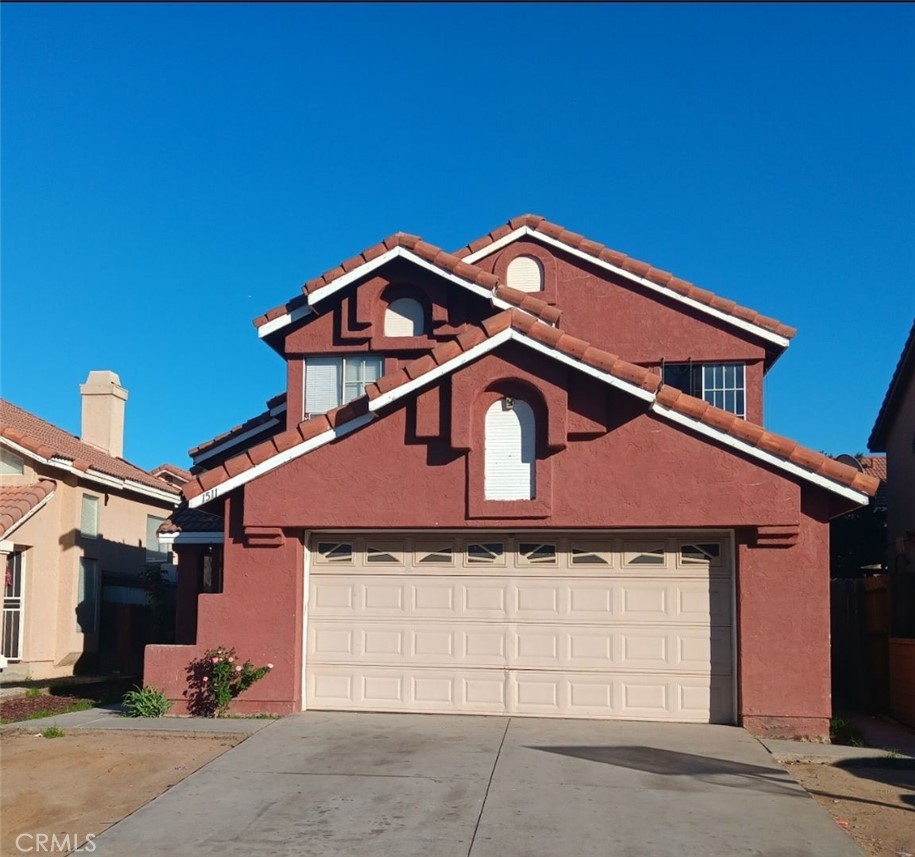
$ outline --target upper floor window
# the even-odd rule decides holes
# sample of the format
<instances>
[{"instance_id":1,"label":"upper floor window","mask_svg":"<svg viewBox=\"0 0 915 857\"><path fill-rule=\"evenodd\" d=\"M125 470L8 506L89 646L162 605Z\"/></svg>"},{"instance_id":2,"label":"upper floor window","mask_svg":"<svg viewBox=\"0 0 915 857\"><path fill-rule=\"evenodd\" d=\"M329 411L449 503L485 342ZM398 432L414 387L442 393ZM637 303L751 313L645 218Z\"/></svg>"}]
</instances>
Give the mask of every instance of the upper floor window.
<instances>
[{"instance_id":1,"label":"upper floor window","mask_svg":"<svg viewBox=\"0 0 915 857\"><path fill-rule=\"evenodd\" d=\"M24 463L21 459L4 448L0 450L0 475L22 475L24 472Z\"/></svg>"},{"instance_id":2,"label":"upper floor window","mask_svg":"<svg viewBox=\"0 0 915 857\"><path fill-rule=\"evenodd\" d=\"M663 365L663 382L697 398L701 398L714 406L733 413L742 418L746 418L746 399L745 366L739 363L672 363Z\"/></svg>"},{"instance_id":3,"label":"upper floor window","mask_svg":"<svg viewBox=\"0 0 915 857\"><path fill-rule=\"evenodd\" d=\"M390 337L410 337L421 336L426 332L425 313L423 306L419 301L408 297L403 297L392 301L386 308L384 319L384 335Z\"/></svg>"},{"instance_id":4,"label":"upper floor window","mask_svg":"<svg viewBox=\"0 0 915 857\"><path fill-rule=\"evenodd\" d=\"M304 375L304 410L306 415L323 414L332 409L362 396L366 385L378 379L382 373L383 359L380 355L364 354L310 357L305 360Z\"/></svg>"},{"instance_id":5,"label":"upper floor window","mask_svg":"<svg viewBox=\"0 0 915 857\"><path fill-rule=\"evenodd\" d=\"M158 528L165 522L165 518L149 515L148 514L146 528L146 563L168 562L170 553L168 546L159 541Z\"/></svg>"},{"instance_id":6,"label":"upper floor window","mask_svg":"<svg viewBox=\"0 0 915 857\"><path fill-rule=\"evenodd\" d=\"M484 494L486 500L529 500L535 497L536 430L534 413L530 405L520 399L504 397L491 404L485 416L484 469Z\"/></svg>"},{"instance_id":7,"label":"upper floor window","mask_svg":"<svg viewBox=\"0 0 915 857\"><path fill-rule=\"evenodd\" d=\"M518 256L508 264L506 275L506 284L510 287L526 292L535 292L543 290L543 270L539 260L530 256Z\"/></svg>"},{"instance_id":8,"label":"upper floor window","mask_svg":"<svg viewBox=\"0 0 915 857\"><path fill-rule=\"evenodd\" d=\"M99 497L90 495L82 494L80 532L81 536L89 538L97 538L99 533Z\"/></svg>"}]
</instances>

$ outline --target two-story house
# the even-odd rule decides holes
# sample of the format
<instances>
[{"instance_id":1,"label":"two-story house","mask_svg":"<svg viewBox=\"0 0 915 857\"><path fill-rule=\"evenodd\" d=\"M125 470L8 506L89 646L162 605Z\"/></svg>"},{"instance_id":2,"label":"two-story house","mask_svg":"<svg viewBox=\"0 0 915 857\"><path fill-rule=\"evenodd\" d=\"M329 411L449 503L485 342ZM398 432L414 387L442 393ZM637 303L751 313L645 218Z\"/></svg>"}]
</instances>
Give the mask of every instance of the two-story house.
<instances>
[{"instance_id":1,"label":"two-story house","mask_svg":"<svg viewBox=\"0 0 915 857\"><path fill-rule=\"evenodd\" d=\"M867 502L877 480L763 429L763 375L788 346L794 329L530 214L515 220L451 254L409 235L397 234L305 284L300 295L255 320L258 336L286 361L287 390L268 402L266 412L192 450L195 478L182 488L188 504L163 528L179 556L179 646L148 646L145 680L180 701L188 662L211 646L226 645L276 668L238 702L240 711L321 709L467 713L739 723L758 733L825 736L830 715L828 520Z\"/></svg>"},{"instance_id":2,"label":"two-story house","mask_svg":"<svg viewBox=\"0 0 915 857\"><path fill-rule=\"evenodd\" d=\"M19 672L43 679L117 665L118 632L115 615L118 604L146 604L146 589L141 575L148 564L162 566L171 561L170 549L158 539L157 530L179 503L178 489L123 459L125 408L128 393L114 372L93 370L80 388L82 415L79 438L10 402L0 399L0 557L5 565L1 655Z\"/></svg>"}]
</instances>

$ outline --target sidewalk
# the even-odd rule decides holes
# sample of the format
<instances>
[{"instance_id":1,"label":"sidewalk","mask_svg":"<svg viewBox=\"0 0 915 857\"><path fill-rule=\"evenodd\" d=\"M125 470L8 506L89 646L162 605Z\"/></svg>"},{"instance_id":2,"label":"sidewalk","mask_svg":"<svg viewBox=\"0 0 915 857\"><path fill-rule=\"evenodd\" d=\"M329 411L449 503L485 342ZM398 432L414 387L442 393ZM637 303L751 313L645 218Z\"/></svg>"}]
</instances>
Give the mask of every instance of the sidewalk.
<instances>
[{"instance_id":1,"label":"sidewalk","mask_svg":"<svg viewBox=\"0 0 915 857\"><path fill-rule=\"evenodd\" d=\"M149 733L166 733L176 735L251 735L275 723L275 719L259 718L208 718L186 717L134 718L121 716L117 705L105 708L96 708L32 720L19 721L0 727L0 732L39 732L53 725L69 732L94 731L129 731Z\"/></svg>"},{"instance_id":2,"label":"sidewalk","mask_svg":"<svg viewBox=\"0 0 915 857\"><path fill-rule=\"evenodd\" d=\"M850 761L900 759L915 760L915 731L888 718L859 715L852 715L849 719L860 732L869 746L862 747L828 744L818 744L798 741L771 739L759 739L763 745L777 761L834 764Z\"/></svg>"}]
</instances>

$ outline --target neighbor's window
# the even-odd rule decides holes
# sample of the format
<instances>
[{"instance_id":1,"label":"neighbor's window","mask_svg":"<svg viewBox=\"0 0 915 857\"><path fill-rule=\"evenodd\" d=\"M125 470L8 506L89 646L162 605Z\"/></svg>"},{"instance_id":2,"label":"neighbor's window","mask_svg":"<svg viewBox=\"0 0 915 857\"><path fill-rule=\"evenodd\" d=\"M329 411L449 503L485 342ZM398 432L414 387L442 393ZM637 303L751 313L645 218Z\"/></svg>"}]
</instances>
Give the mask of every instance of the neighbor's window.
<instances>
[{"instance_id":1,"label":"neighbor's window","mask_svg":"<svg viewBox=\"0 0 915 857\"><path fill-rule=\"evenodd\" d=\"M82 498L80 528L80 535L87 538L97 538L99 533L99 498L95 496L83 494Z\"/></svg>"},{"instance_id":2,"label":"neighbor's window","mask_svg":"<svg viewBox=\"0 0 915 857\"><path fill-rule=\"evenodd\" d=\"M504 396L492 404L485 414L484 467L484 491L486 500L508 501L533 499L535 495L535 416L530 406L522 400Z\"/></svg>"},{"instance_id":3,"label":"neighbor's window","mask_svg":"<svg viewBox=\"0 0 915 857\"><path fill-rule=\"evenodd\" d=\"M98 560L81 556L80 561L76 612L76 628L79 633L86 634L93 634L97 632L98 626L99 590L99 577Z\"/></svg>"},{"instance_id":4,"label":"neighbor's window","mask_svg":"<svg viewBox=\"0 0 915 857\"><path fill-rule=\"evenodd\" d=\"M543 271L540 261L530 256L518 256L508 264L506 275L506 284L510 287L526 292L535 292L543 290Z\"/></svg>"},{"instance_id":5,"label":"neighbor's window","mask_svg":"<svg viewBox=\"0 0 915 857\"><path fill-rule=\"evenodd\" d=\"M378 379L382 372L383 358L379 355L356 354L343 356L322 356L310 357L305 360L304 373L304 410L306 415L322 414L363 395L366 385Z\"/></svg>"},{"instance_id":6,"label":"neighbor's window","mask_svg":"<svg viewBox=\"0 0 915 857\"><path fill-rule=\"evenodd\" d=\"M24 472L24 464L22 459L5 449L0 449L0 475L22 475Z\"/></svg>"},{"instance_id":7,"label":"neighbor's window","mask_svg":"<svg viewBox=\"0 0 915 857\"><path fill-rule=\"evenodd\" d=\"M701 398L714 406L746 418L745 364L735 363L708 364L696 363L672 363L663 365L663 382L697 398Z\"/></svg>"},{"instance_id":8,"label":"neighbor's window","mask_svg":"<svg viewBox=\"0 0 915 857\"><path fill-rule=\"evenodd\" d=\"M169 560L170 552L168 546L159 540L158 530L159 526L165 522L165 518L147 515L146 540L146 563L166 562Z\"/></svg>"},{"instance_id":9,"label":"neighbor's window","mask_svg":"<svg viewBox=\"0 0 915 857\"><path fill-rule=\"evenodd\" d=\"M404 297L392 301L385 310L384 323L384 335L391 337L409 337L422 336L425 332L425 312L421 303L413 298Z\"/></svg>"}]
</instances>

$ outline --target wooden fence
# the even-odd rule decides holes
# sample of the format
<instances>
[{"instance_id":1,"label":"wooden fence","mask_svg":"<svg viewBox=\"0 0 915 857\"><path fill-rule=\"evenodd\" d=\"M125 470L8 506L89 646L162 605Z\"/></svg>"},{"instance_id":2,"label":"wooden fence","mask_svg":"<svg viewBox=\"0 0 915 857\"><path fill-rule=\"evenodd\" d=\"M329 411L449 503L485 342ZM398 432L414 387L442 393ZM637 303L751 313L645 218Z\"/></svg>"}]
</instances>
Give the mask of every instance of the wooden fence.
<instances>
[{"instance_id":1,"label":"wooden fence","mask_svg":"<svg viewBox=\"0 0 915 857\"><path fill-rule=\"evenodd\" d=\"M889 653L891 637L915 637L915 573L897 572L864 578L831 580L831 653L833 708L837 712L845 709L873 713L884 712L889 709L890 699Z\"/></svg>"}]
</instances>

